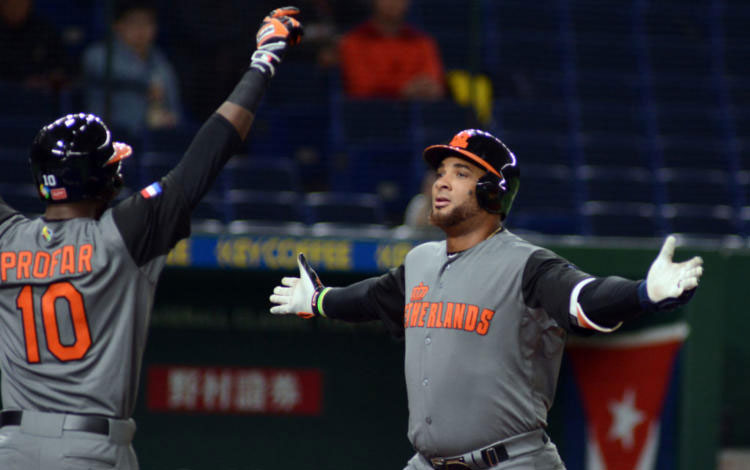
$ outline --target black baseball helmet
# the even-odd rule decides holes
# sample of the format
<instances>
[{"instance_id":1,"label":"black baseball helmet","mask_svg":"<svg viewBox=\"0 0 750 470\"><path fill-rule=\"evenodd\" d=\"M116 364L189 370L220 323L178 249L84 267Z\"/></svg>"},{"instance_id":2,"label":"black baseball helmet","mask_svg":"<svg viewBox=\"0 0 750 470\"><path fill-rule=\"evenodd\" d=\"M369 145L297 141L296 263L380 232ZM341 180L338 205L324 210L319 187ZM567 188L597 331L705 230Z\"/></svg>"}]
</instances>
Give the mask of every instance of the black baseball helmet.
<instances>
[{"instance_id":1,"label":"black baseball helmet","mask_svg":"<svg viewBox=\"0 0 750 470\"><path fill-rule=\"evenodd\" d=\"M437 169L445 158L450 156L462 158L488 171L478 181L476 187L476 195L480 207L491 213L500 214L502 221L506 218L510 210L520 185L520 170L516 157L502 141L489 133L478 129L469 129L458 132L447 145L435 145L427 147L422 155L431 168Z\"/></svg>"},{"instance_id":2,"label":"black baseball helmet","mask_svg":"<svg viewBox=\"0 0 750 470\"><path fill-rule=\"evenodd\" d=\"M132 149L128 144L113 142L110 130L100 118L92 114L79 113L63 116L40 130L33 141L29 156L34 182L43 201L50 203L61 203L92 199L109 200L117 193L122 186L121 161L131 155Z\"/></svg>"}]
</instances>

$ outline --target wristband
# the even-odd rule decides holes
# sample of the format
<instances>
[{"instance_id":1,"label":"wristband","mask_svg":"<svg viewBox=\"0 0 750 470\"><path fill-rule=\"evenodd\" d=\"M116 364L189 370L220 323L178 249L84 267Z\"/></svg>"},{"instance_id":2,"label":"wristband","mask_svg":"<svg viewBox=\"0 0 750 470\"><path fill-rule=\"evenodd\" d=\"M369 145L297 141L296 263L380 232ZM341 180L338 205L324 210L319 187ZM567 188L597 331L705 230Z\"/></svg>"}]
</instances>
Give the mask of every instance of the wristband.
<instances>
[{"instance_id":1,"label":"wristband","mask_svg":"<svg viewBox=\"0 0 750 470\"><path fill-rule=\"evenodd\" d=\"M227 101L231 102L240 106L255 114L258 107L268 85L269 77L256 69L251 68L246 71L241 79L227 99Z\"/></svg>"},{"instance_id":2,"label":"wristband","mask_svg":"<svg viewBox=\"0 0 750 470\"><path fill-rule=\"evenodd\" d=\"M311 303L311 308L316 316L321 316L326 317L323 308L323 299L325 295L330 289L329 287L316 289L312 296Z\"/></svg>"}]
</instances>

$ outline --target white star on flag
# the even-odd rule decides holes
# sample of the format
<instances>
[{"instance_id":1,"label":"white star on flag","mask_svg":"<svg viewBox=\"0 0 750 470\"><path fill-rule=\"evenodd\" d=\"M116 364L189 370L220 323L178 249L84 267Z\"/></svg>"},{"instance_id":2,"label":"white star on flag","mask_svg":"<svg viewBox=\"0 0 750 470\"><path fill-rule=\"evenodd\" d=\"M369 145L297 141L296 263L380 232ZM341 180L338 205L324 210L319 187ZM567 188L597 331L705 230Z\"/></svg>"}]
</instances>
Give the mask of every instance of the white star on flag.
<instances>
[{"instance_id":1,"label":"white star on flag","mask_svg":"<svg viewBox=\"0 0 750 470\"><path fill-rule=\"evenodd\" d=\"M609 429L608 436L610 440L620 440L622 445L626 449L632 449L634 442L634 428L645 420L645 414L635 407L635 391L632 389L627 389L624 393L622 401L612 401L608 403L608 408L613 417L612 427Z\"/></svg>"}]
</instances>

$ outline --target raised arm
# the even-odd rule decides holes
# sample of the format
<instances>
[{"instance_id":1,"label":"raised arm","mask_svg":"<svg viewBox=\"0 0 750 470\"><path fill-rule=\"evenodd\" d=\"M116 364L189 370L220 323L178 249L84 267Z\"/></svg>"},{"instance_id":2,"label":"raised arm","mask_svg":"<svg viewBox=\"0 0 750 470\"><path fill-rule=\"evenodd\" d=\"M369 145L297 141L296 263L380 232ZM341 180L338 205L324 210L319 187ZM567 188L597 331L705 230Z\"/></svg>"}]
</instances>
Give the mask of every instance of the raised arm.
<instances>
[{"instance_id":1,"label":"raised arm","mask_svg":"<svg viewBox=\"0 0 750 470\"><path fill-rule=\"evenodd\" d=\"M274 10L264 18L256 37L257 47L251 58L249 67L229 97L206 122L198 132L180 162L165 177L117 205L113 211L115 222L131 254L139 265L168 252L179 240L190 235L190 213L213 183L224 165L238 149L250 130L256 110L268 84L288 48L300 41L303 26L292 16L299 12L294 6Z\"/></svg>"}]
</instances>

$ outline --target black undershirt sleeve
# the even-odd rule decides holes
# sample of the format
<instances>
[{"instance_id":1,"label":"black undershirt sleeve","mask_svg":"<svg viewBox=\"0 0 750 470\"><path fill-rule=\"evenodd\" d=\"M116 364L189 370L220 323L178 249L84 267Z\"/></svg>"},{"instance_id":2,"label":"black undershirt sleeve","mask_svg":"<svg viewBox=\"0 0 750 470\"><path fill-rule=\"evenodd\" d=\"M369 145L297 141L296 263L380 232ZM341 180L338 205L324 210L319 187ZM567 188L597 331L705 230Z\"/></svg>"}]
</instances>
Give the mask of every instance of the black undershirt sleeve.
<instances>
[{"instance_id":1,"label":"black undershirt sleeve","mask_svg":"<svg viewBox=\"0 0 750 470\"><path fill-rule=\"evenodd\" d=\"M332 288L326 293L323 299L323 309L327 317L350 322L361 322L381 320L392 335L398 338L404 337L404 320L405 290L404 266L402 265L380 276L366 279L346 287Z\"/></svg>"},{"instance_id":2,"label":"black undershirt sleeve","mask_svg":"<svg viewBox=\"0 0 750 470\"><path fill-rule=\"evenodd\" d=\"M198 132L181 160L160 182L162 193L158 196L146 198L139 193L135 193L115 206L113 212L115 222L131 255L138 265L142 266L155 257L166 254L179 240L190 236L190 213L204 195L210 188L223 166L241 145L241 139L235 128L222 116L214 114L206 122Z\"/></svg>"},{"instance_id":3,"label":"black undershirt sleeve","mask_svg":"<svg viewBox=\"0 0 750 470\"><path fill-rule=\"evenodd\" d=\"M565 259L546 249L539 249L531 255L525 267L523 277L523 295L525 303L531 308L542 308L563 328L572 332L587 331L577 326L570 313L570 300L572 291L578 283L587 279L594 279L582 288L577 300L589 320L603 327L614 327L620 322L634 318L643 312L638 297L638 287L641 281L634 281L615 276L601 277L594 277L582 271Z\"/></svg>"}]
</instances>

